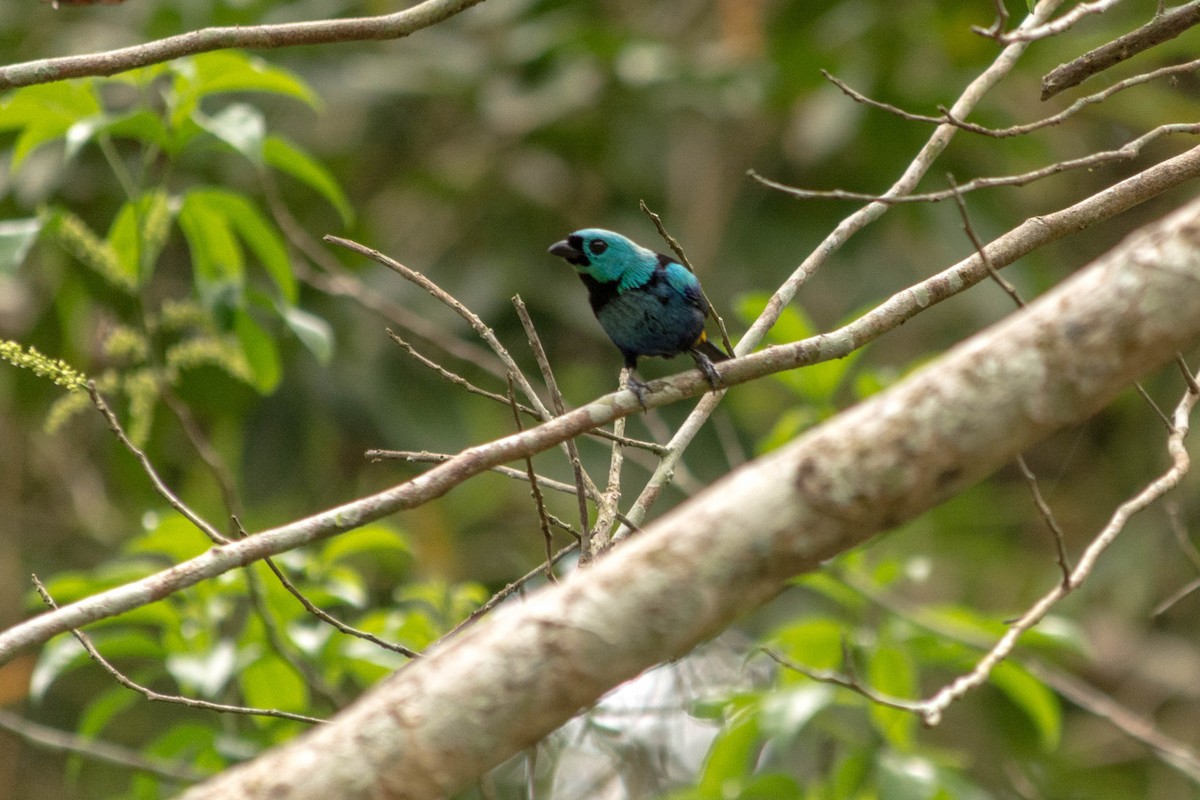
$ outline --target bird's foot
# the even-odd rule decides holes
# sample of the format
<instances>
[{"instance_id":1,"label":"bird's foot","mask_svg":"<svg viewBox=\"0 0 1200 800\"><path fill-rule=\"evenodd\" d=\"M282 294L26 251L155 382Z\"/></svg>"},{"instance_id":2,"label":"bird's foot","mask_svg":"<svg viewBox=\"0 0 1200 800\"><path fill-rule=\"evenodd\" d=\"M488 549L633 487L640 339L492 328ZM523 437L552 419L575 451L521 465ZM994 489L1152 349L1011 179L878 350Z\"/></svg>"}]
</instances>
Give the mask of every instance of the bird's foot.
<instances>
[{"instance_id":1,"label":"bird's foot","mask_svg":"<svg viewBox=\"0 0 1200 800\"><path fill-rule=\"evenodd\" d=\"M710 358L703 353L696 350L692 350L691 354L697 366L704 376L712 389L716 390L724 388L724 384L721 380Z\"/></svg>"},{"instance_id":2,"label":"bird's foot","mask_svg":"<svg viewBox=\"0 0 1200 800\"><path fill-rule=\"evenodd\" d=\"M644 411L648 410L646 403L647 398L650 390L647 384L634 375L632 371L627 371L624 376L624 386L633 393Z\"/></svg>"}]
</instances>

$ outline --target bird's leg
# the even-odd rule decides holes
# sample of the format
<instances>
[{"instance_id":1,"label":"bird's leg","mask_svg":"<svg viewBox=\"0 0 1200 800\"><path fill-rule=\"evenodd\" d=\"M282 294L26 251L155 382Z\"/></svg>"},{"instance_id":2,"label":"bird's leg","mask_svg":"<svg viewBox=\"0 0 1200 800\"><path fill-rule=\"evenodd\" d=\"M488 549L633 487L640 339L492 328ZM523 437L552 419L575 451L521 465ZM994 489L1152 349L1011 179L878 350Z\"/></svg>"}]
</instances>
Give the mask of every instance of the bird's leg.
<instances>
[{"instance_id":1,"label":"bird's leg","mask_svg":"<svg viewBox=\"0 0 1200 800\"><path fill-rule=\"evenodd\" d=\"M648 385L637 377L632 366L627 366L622 371L622 378L621 382L623 386L633 392L644 411L648 410L646 404L646 400L649 390Z\"/></svg>"},{"instance_id":2,"label":"bird's leg","mask_svg":"<svg viewBox=\"0 0 1200 800\"><path fill-rule=\"evenodd\" d=\"M724 385L719 376L710 358L702 352L694 348L688 351L691 356L713 390L724 388Z\"/></svg>"}]
</instances>

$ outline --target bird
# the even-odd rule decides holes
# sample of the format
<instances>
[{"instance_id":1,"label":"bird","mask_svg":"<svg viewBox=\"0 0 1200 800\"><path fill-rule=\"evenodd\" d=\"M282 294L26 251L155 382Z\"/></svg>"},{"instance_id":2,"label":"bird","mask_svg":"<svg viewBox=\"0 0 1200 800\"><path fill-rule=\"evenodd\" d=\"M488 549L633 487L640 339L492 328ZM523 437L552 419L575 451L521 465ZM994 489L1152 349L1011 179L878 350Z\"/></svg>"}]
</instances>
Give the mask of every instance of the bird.
<instances>
[{"instance_id":1,"label":"bird","mask_svg":"<svg viewBox=\"0 0 1200 800\"><path fill-rule=\"evenodd\" d=\"M709 308L698 279L692 271L674 259L639 245L622 234L600 228L584 228L549 246L548 253L563 259L573 266L588 291L590 305L602 328L623 356L628 373L628 386L644 408L648 386L634 375L639 357L650 356L669 358L685 353L689 354L714 390L723 386L713 364L732 357L708 340L704 327Z\"/></svg>"}]
</instances>

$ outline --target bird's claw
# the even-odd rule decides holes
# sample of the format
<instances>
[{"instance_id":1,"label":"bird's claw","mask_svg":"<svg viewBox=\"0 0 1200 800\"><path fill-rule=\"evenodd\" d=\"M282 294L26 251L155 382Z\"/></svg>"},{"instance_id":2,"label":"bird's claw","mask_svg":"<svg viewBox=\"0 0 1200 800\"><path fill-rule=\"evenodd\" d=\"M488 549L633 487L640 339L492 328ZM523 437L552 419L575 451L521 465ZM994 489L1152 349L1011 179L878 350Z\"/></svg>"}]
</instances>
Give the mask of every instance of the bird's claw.
<instances>
[{"instance_id":1,"label":"bird's claw","mask_svg":"<svg viewBox=\"0 0 1200 800\"><path fill-rule=\"evenodd\" d=\"M647 384L629 372L626 377L626 387L635 395L644 412L648 410L646 400L649 392L649 388Z\"/></svg>"},{"instance_id":2,"label":"bird's claw","mask_svg":"<svg viewBox=\"0 0 1200 800\"><path fill-rule=\"evenodd\" d=\"M711 360L705 354L693 350L692 354L697 367L703 374L712 389L717 390L724 388L724 384L717 372Z\"/></svg>"}]
</instances>

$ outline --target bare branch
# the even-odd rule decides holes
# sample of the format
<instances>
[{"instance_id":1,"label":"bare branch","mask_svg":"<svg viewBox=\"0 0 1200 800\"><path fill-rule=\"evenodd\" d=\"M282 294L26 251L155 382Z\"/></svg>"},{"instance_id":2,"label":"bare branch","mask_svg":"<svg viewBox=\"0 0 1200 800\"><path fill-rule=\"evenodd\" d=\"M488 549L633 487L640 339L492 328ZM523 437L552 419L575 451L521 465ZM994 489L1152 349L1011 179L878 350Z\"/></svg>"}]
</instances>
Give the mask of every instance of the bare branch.
<instances>
[{"instance_id":1,"label":"bare branch","mask_svg":"<svg viewBox=\"0 0 1200 800\"><path fill-rule=\"evenodd\" d=\"M561 416L566 410L564 399L559 389L547 356L532 320L521 298L517 294L512 300L549 393L556 415ZM588 533L589 517L587 503L587 494L600 495L597 488L583 469L574 439L569 439L566 443L569 460L573 471L577 494L580 523L584 538L582 553L588 553ZM532 475L532 466L530 462L530 471Z\"/></svg>"},{"instance_id":2,"label":"bare branch","mask_svg":"<svg viewBox=\"0 0 1200 800\"><path fill-rule=\"evenodd\" d=\"M959 493L1036 441L1095 412L1137 378L1200 337L1200 200L1139 233L1034 302L898 383L722 479L695 499L658 519L640 536L569 579L497 611L484 623L429 651L320 728L188 792L188 800L236 796L267 779L284 782L297 799L339 793L348 800L401 787L410 798L446 797L477 779L481 772L523 750L611 688L659 661L680 655L777 594L789 579ZM730 376L772 350L722 364ZM369 766L377 779L367 786L349 779Z\"/></svg>"},{"instance_id":3,"label":"bare branch","mask_svg":"<svg viewBox=\"0 0 1200 800\"><path fill-rule=\"evenodd\" d=\"M1121 0L1093 0L1093 2L1081 2L1062 16L1042 25L1008 33L1002 33L994 37L1000 44L1007 44L1017 41L1034 41L1061 34L1087 16L1104 12L1117 4Z\"/></svg>"},{"instance_id":4,"label":"bare branch","mask_svg":"<svg viewBox=\"0 0 1200 800\"><path fill-rule=\"evenodd\" d=\"M194 770L185 763L175 764L147 758L136 751L111 743L56 729L30 721L9 710L0 709L0 728L30 744L48 750L71 753L92 760L156 775L165 779L185 783L195 783L205 779L208 775Z\"/></svg>"},{"instance_id":5,"label":"bare branch","mask_svg":"<svg viewBox=\"0 0 1200 800\"><path fill-rule=\"evenodd\" d=\"M215 543L221 544L230 541L209 524L174 494L161 478L144 452L129 439L117 418L98 391L94 381L88 381L87 389L93 403L105 418L111 430L118 439L135 457L150 480L156 492L173 508Z\"/></svg>"},{"instance_id":6,"label":"bare branch","mask_svg":"<svg viewBox=\"0 0 1200 800\"><path fill-rule=\"evenodd\" d=\"M1076 86L1090 77L1103 71L1148 49L1178 36L1200 22L1200 0L1191 1L1166 13L1156 14L1152 20L1139 28L1054 69L1043 78L1041 98L1044 101L1069 88Z\"/></svg>"},{"instance_id":7,"label":"bare branch","mask_svg":"<svg viewBox=\"0 0 1200 800\"><path fill-rule=\"evenodd\" d=\"M1060 161L1032 171L1013 175L976 178L950 190L900 195L889 194L879 195L841 190L813 190L791 187L764 177L750 169L747 174L762 185L801 199L827 199L861 201L886 204L937 202L980 189L1008 186L1023 186L1046 177L1081 168L1093 168L1103 163L1132 160L1137 157L1145 146L1163 136L1177 133L1200 134L1200 124L1188 123L1177 123L1157 127L1115 150L1095 152L1079 158Z\"/></svg>"},{"instance_id":8,"label":"bare branch","mask_svg":"<svg viewBox=\"0 0 1200 800\"><path fill-rule=\"evenodd\" d=\"M1039 623L1053 606L1084 582L1091 573L1100 556L1117 537L1133 515L1149 506L1178 485L1190 468L1190 460L1183 441L1188 431L1190 411L1200 399L1200 395L1186 391L1175 411L1173 431L1168 438L1168 449L1172 457L1172 466L1137 495L1119 506L1105 527L1084 551L1079 563L1067 579L1045 595L1009 627L1008 631L978 663L971 672L958 678L921 705L920 714L927 724L937 725L945 709L969 692L986 682L993 669L1011 653L1021 635Z\"/></svg>"},{"instance_id":9,"label":"bare branch","mask_svg":"<svg viewBox=\"0 0 1200 800\"><path fill-rule=\"evenodd\" d=\"M69 630L85 649L90 657L123 686L142 695L152 701L166 702L204 710L244 715L274 717L313 724L324 723L323 719L272 709L260 709L216 703L177 695L168 695L157 692L141 685L124 675L102 656L88 636L76 629ZM37 576L33 574L32 579L36 589L44 602L52 609L60 609Z\"/></svg>"},{"instance_id":10,"label":"bare branch","mask_svg":"<svg viewBox=\"0 0 1200 800\"><path fill-rule=\"evenodd\" d=\"M538 479L533 466L531 456L524 456L528 481L538 515L541 530L543 534L546 555L545 574L552 583L557 582L557 578L553 572L553 537ZM512 377L510 376L508 387L509 397L518 434L523 431L520 413L515 397ZM582 497L583 489L580 485L581 502L586 502Z\"/></svg>"},{"instance_id":11,"label":"bare branch","mask_svg":"<svg viewBox=\"0 0 1200 800\"><path fill-rule=\"evenodd\" d=\"M398 39L438 23L484 0L427 0L400 12L375 17L251 26L213 27L169 37L143 44L94 54L44 59L0 67L0 90L87 76L105 76L190 55L224 49L265 49L356 41Z\"/></svg>"},{"instance_id":12,"label":"bare branch","mask_svg":"<svg viewBox=\"0 0 1200 800\"><path fill-rule=\"evenodd\" d=\"M419 657L419 653L404 646L386 641L370 633L353 627L341 621L315 605L298 589L275 563L273 559L267 557L264 561L287 591L293 595L302 605L309 614L332 626L342 633L368 641L384 649L412 658Z\"/></svg>"}]
</instances>

